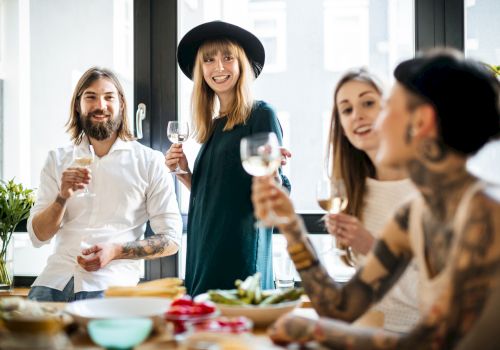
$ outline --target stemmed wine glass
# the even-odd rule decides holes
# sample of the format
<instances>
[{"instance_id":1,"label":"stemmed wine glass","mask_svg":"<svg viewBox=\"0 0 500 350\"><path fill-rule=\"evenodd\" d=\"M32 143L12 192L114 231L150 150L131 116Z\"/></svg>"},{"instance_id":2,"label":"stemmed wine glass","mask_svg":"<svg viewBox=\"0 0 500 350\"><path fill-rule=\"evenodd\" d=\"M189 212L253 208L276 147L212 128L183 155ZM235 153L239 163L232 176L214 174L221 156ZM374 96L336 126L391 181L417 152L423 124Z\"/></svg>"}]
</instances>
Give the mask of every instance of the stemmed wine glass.
<instances>
[{"instance_id":1,"label":"stemmed wine glass","mask_svg":"<svg viewBox=\"0 0 500 350\"><path fill-rule=\"evenodd\" d=\"M277 136L272 133L258 133L242 138L240 145L240 153L243 167L247 173L253 176L266 176L274 174L281 165L281 151ZM288 222L287 218L278 216L270 207L267 216L264 220L258 220L255 227L269 227L280 224L284 224Z\"/></svg>"},{"instance_id":2,"label":"stemmed wine glass","mask_svg":"<svg viewBox=\"0 0 500 350\"><path fill-rule=\"evenodd\" d=\"M187 122L169 121L167 128L167 136L170 141L175 144L181 144L187 140L189 136L189 126ZM175 174L186 174L189 173L183 170L179 167L179 163L178 162L175 170L169 172Z\"/></svg>"},{"instance_id":3,"label":"stemmed wine glass","mask_svg":"<svg viewBox=\"0 0 500 350\"><path fill-rule=\"evenodd\" d=\"M83 147L80 145L75 145L73 149L73 163L75 167L89 169L91 165L95 159L95 154L93 146L89 143L88 147ZM91 193L86 186L81 192L77 194L77 197L94 197L96 193Z\"/></svg>"},{"instance_id":4,"label":"stemmed wine glass","mask_svg":"<svg viewBox=\"0 0 500 350\"><path fill-rule=\"evenodd\" d=\"M322 209L331 214L337 214L346 209L348 202L347 194L343 180L339 179L332 179L324 178L318 181L316 191L316 197L318 204ZM338 249L335 245L335 239L332 237L332 246L331 248L336 255L345 255L346 251L343 249Z\"/></svg>"}]
</instances>

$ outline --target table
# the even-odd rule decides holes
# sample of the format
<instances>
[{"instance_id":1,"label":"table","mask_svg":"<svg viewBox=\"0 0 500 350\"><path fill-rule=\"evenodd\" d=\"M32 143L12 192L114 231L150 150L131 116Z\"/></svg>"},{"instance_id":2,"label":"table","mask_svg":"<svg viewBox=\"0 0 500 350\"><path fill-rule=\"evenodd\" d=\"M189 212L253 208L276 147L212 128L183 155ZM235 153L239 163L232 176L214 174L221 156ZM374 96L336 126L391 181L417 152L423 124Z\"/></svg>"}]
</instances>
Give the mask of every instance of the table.
<instances>
[{"instance_id":1,"label":"table","mask_svg":"<svg viewBox=\"0 0 500 350\"><path fill-rule=\"evenodd\" d=\"M161 333L150 336L146 341L135 348L137 350L182 349L189 349L180 342L174 341L169 333ZM282 349L281 347L275 346L266 334L266 328L257 328L250 334L243 335L245 343L251 344L248 349L260 350L261 349ZM68 338L74 350L96 350L102 348L94 344L88 335L86 329L81 327L77 328L69 333ZM317 318L316 312L310 308L296 308L293 313L303 316ZM9 334L0 324L0 338L9 336ZM61 309L65 308L66 303L47 303ZM228 340L233 339L235 336L228 335ZM24 340L21 336L20 341ZM197 337L196 334L191 337Z\"/></svg>"},{"instance_id":2,"label":"table","mask_svg":"<svg viewBox=\"0 0 500 350\"><path fill-rule=\"evenodd\" d=\"M187 349L177 342L172 340L170 335L166 334L153 335L146 341L135 348L137 350L148 350L171 349ZM251 343L253 350L266 349L274 350L272 349L284 349L281 347L275 346L266 334L266 328L258 328L253 330L252 334L248 335L244 335L249 343ZM75 350L92 350L103 349L96 345L95 345L84 330L80 329L72 334L70 338ZM307 317L317 318L318 317L315 311L310 308L297 308L292 312L295 314Z\"/></svg>"}]
</instances>

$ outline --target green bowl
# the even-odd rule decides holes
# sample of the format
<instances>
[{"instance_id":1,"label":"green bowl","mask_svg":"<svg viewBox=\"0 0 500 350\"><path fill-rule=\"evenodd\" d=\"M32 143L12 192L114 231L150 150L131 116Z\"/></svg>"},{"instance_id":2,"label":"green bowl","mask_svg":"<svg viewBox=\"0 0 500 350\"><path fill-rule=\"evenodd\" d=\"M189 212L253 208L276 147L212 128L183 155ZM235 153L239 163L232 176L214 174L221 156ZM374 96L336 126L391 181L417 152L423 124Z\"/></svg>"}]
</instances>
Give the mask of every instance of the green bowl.
<instances>
[{"instance_id":1,"label":"green bowl","mask_svg":"<svg viewBox=\"0 0 500 350\"><path fill-rule=\"evenodd\" d=\"M99 319L90 321L87 326L90 337L95 343L107 349L131 349L145 340L151 332L153 324L152 320L148 318L124 318L122 319Z\"/></svg>"}]
</instances>

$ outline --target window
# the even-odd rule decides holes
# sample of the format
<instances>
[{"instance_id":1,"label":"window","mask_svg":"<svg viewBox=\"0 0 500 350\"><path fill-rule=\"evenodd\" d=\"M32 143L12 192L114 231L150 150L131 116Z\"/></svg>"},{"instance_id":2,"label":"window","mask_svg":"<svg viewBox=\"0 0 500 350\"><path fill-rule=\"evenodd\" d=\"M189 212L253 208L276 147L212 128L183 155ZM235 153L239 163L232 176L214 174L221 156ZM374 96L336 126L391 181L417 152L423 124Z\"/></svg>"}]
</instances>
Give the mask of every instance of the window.
<instances>
[{"instance_id":1,"label":"window","mask_svg":"<svg viewBox=\"0 0 500 350\"><path fill-rule=\"evenodd\" d=\"M113 54L115 71L129 80L133 79L133 0L114 0L113 9L114 9L113 24Z\"/></svg>"},{"instance_id":2,"label":"window","mask_svg":"<svg viewBox=\"0 0 500 350\"><path fill-rule=\"evenodd\" d=\"M5 7L4 0L0 0L0 78L1 80L4 76L4 70L3 65L4 67L5 46L5 37L4 33L5 31L4 26L5 28Z\"/></svg>"},{"instance_id":3,"label":"window","mask_svg":"<svg viewBox=\"0 0 500 350\"><path fill-rule=\"evenodd\" d=\"M68 117L69 105L74 86L83 72L90 67L96 65L110 68L117 73L124 87L129 104L129 114L133 117L133 21L132 0L121 1L107 0L96 2L77 0L67 3L48 1L0 1L0 62L3 66L3 97L3 129L10 131L0 136L5 149L0 158L4 171L2 175L3 180L13 178L31 188L38 187L40 173L49 150L68 143L70 138L63 129ZM53 245L40 250L33 248L26 234L15 234L16 255L31 259L15 259L15 275L37 275L44 266L46 258L51 254Z\"/></svg>"},{"instance_id":4,"label":"window","mask_svg":"<svg viewBox=\"0 0 500 350\"><path fill-rule=\"evenodd\" d=\"M363 0L345 1L332 0L324 2L324 14L323 18L324 28L324 66L326 70L333 72L342 72L351 67L356 66L369 66L369 0Z\"/></svg>"},{"instance_id":5,"label":"window","mask_svg":"<svg viewBox=\"0 0 500 350\"><path fill-rule=\"evenodd\" d=\"M465 54L471 57L492 65L500 65L500 45L497 34L500 30L500 2L493 0L466 0L465 5ZM470 159L468 166L471 171L477 175L493 183L500 184L500 141L493 141L486 145L477 155Z\"/></svg>"},{"instance_id":6,"label":"window","mask_svg":"<svg viewBox=\"0 0 500 350\"><path fill-rule=\"evenodd\" d=\"M254 84L255 98L265 100L275 107L285 131L284 136L293 155L286 169L293 185L292 198L298 210L302 212L319 212L310 183L320 177L323 170L325 140L322 136L327 125L332 106L332 91L340 74L349 67L367 65L383 79L390 81L394 65L401 60L414 55L413 0L329 0L308 2L306 7L301 0L277 1L259 1L237 0L235 4L219 0L199 0L197 9L184 0L179 0L179 39L194 26L209 20L221 19L249 29L261 39L265 46L267 58L263 73ZM179 107L181 119L190 120L190 98L192 83L179 70ZM188 158L192 161L197 153L197 145L192 140L184 145ZM182 210L187 213L188 191L181 192ZM240 11L233 11L236 5ZM284 121L281 116L288 116Z\"/></svg>"},{"instance_id":7,"label":"window","mask_svg":"<svg viewBox=\"0 0 500 350\"><path fill-rule=\"evenodd\" d=\"M285 1L260 1L256 2L250 2L249 7L249 14L251 22L251 30L262 42L266 51L266 63L264 69L264 73L271 73L282 72L286 70L286 5Z\"/></svg>"},{"instance_id":8,"label":"window","mask_svg":"<svg viewBox=\"0 0 500 350\"><path fill-rule=\"evenodd\" d=\"M330 0L305 2L300 0L276 1L226 0L199 0L196 7L192 7L192 1L179 0L179 25L178 40L189 30L202 22L219 19L241 26L253 32L264 44L266 51L266 63L263 72L255 82L253 90L256 98L264 100L274 106L284 130L284 142L294 155L284 170L292 184L292 198L298 210L304 214L319 213L320 209L316 204L314 187L316 180L322 176L325 145L332 105L332 92L341 73L352 66L367 65L383 79L390 80L395 63L414 55L414 12L412 0ZM192 84L179 69L179 119L190 120L190 103ZM199 147L192 139L183 145L191 167ZM181 205L183 212L187 214L189 193L181 186ZM328 236L313 235L313 238L319 247ZM341 264L336 260L336 268Z\"/></svg>"}]
</instances>

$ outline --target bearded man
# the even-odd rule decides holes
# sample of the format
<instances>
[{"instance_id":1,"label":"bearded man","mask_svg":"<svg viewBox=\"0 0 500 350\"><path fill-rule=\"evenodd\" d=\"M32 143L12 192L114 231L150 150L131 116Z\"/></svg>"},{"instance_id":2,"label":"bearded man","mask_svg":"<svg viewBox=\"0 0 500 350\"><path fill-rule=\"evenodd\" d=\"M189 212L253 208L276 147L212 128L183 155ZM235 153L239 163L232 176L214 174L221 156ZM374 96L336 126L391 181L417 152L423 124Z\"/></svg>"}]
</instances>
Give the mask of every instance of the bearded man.
<instances>
[{"instance_id":1,"label":"bearded man","mask_svg":"<svg viewBox=\"0 0 500 350\"><path fill-rule=\"evenodd\" d=\"M47 244L55 237L55 248L45 268L32 285L29 295L31 300L64 302L81 299L101 297L109 285L128 286L136 285L140 276L140 259L152 259L174 254L178 251L182 226L172 178L167 172L162 153L146 147L135 141L128 125L127 105L122 86L113 72L106 69L94 67L86 71L77 83L71 102L70 116L66 126L72 141L71 145L50 151L42 172L36 201L28 220L28 230L33 246L38 247ZM96 154L90 167L79 167L75 164L76 154ZM155 234L141 241L148 219ZM80 196L85 190L93 196Z\"/></svg>"}]
</instances>

